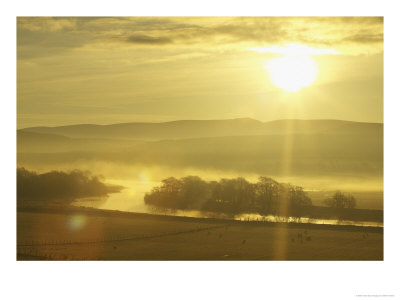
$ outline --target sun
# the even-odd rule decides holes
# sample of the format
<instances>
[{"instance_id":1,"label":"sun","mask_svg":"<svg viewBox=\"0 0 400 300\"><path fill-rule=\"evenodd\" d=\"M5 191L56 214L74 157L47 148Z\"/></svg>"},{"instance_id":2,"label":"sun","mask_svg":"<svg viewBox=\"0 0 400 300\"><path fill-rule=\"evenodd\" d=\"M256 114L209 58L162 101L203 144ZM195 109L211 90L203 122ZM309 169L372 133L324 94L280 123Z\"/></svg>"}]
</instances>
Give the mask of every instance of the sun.
<instances>
[{"instance_id":1,"label":"sun","mask_svg":"<svg viewBox=\"0 0 400 300\"><path fill-rule=\"evenodd\" d=\"M304 55L297 56L293 55L288 55L269 60L266 62L265 67L269 73L270 79L276 86L288 92L296 92L303 88L312 84L316 79L318 72L318 67L315 61L310 56Z\"/></svg>"}]
</instances>

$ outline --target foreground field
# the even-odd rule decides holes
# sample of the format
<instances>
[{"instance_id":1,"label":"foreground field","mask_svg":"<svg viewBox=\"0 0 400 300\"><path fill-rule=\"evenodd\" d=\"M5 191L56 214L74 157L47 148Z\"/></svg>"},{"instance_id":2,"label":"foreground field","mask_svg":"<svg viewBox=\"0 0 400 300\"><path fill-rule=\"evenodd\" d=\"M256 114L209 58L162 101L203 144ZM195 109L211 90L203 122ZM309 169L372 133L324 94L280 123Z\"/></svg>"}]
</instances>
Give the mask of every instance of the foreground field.
<instances>
[{"instance_id":1,"label":"foreground field","mask_svg":"<svg viewBox=\"0 0 400 300\"><path fill-rule=\"evenodd\" d=\"M262 222L245 222L224 220L163 216L66 207L64 208L19 209L17 213L17 260L24 260L383 260L383 229L351 226L339 226L308 224L278 224Z\"/></svg>"}]
</instances>

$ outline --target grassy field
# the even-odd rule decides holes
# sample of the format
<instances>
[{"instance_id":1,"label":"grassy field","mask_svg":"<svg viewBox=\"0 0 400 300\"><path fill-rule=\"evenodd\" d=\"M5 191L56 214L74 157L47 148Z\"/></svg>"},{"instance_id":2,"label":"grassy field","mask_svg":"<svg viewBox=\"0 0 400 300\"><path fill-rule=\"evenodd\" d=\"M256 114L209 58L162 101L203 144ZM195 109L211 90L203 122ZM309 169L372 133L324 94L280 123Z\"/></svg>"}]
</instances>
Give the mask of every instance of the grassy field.
<instances>
[{"instance_id":1,"label":"grassy field","mask_svg":"<svg viewBox=\"0 0 400 300\"><path fill-rule=\"evenodd\" d=\"M283 224L260 222L251 222L152 215L69 207L55 208L26 208L17 210L17 260L383 260L383 228L307 224Z\"/></svg>"}]
</instances>

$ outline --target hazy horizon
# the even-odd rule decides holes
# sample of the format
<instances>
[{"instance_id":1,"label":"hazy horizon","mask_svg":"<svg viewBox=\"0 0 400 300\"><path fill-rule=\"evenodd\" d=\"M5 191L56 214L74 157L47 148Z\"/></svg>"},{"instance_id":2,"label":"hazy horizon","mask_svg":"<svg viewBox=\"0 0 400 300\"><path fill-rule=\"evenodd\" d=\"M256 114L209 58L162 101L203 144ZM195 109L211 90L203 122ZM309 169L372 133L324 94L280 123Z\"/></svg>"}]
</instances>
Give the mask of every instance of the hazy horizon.
<instances>
[{"instance_id":1,"label":"hazy horizon","mask_svg":"<svg viewBox=\"0 0 400 300\"><path fill-rule=\"evenodd\" d=\"M154 121L150 120L146 121L138 121L134 120L126 122L108 123L73 123L53 125L50 124L46 125L42 125L38 124L34 126L32 126L17 128L17 130L30 128L37 127L62 127L66 126L87 125L99 125L103 126L112 125L124 124L139 123L155 123L159 124L166 123L178 122L191 121L215 121L238 120L251 120L260 122L265 123L281 121L339 121L359 123L384 124L384 122L377 122L359 121L344 119L322 119L314 118L316 119L311 118L309 119L293 118L287 119L289 118L279 119L261 120L249 117L240 117L236 118L216 119L180 119L164 121Z\"/></svg>"}]
</instances>

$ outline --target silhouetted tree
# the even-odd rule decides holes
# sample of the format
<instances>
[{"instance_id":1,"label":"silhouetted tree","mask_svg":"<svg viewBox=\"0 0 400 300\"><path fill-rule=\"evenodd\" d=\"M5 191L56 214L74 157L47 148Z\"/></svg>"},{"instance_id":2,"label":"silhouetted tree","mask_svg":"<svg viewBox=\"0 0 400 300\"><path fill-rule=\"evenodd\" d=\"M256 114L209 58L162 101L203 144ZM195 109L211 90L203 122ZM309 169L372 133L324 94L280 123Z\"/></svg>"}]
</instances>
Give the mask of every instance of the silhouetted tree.
<instances>
[{"instance_id":1,"label":"silhouetted tree","mask_svg":"<svg viewBox=\"0 0 400 300\"><path fill-rule=\"evenodd\" d=\"M181 189L181 193L180 198L181 202L180 205L181 209L201 209L209 194L209 188L207 183L197 176L188 176L180 179Z\"/></svg>"},{"instance_id":2,"label":"silhouetted tree","mask_svg":"<svg viewBox=\"0 0 400 300\"><path fill-rule=\"evenodd\" d=\"M355 208L356 206L356 200L354 196L350 194L347 195L342 192L338 190L330 197L325 200L324 203L328 206L335 208Z\"/></svg>"},{"instance_id":3,"label":"silhouetted tree","mask_svg":"<svg viewBox=\"0 0 400 300\"><path fill-rule=\"evenodd\" d=\"M257 211L262 214L271 213L275 210L278 205L279 191L279 183L273 179L261 176L258 181L255 185L256 203Z\"/></svg>"},{"instance_id":4,"label":"silhouetted tree","mask_svg":"<svg viewBox=\"0 0 400 300\"><path fill-rule=\"evenodd\" d=\"M20 201L32 201L34 200L39 201L56 200L71 201L77 198L88 197L104 196L110 193L119 192L122 188L121 186L107 185L101 182L99 177L91 176L89 172L86 172L75 170L69 173L57 171L53 171L41 174L35 172L29 171L24 168L17 168L17 199Z\"/></svg>"},{"instance_id":5,"label":"silhouetted tree","mask_svg":"<svg viewBox=\"0 0 400 300\"><path fill-rule=\"evenodd\" d=\"M158 187L153 188L151 192L146 194L144 198L145 204L162 208L185 209L191 209L218 212L234 215L241 213L248 213L257 212L263 214L274 214L283 207L285 212L300 212L302 207L311 205L311 201L302 188L288 184L281 184L270 178L264 177L260 177L257 183L254 184L241 177L233 179L221 179L219 182L215 181L207 182L196 176L188 176L180 179L170 177L162 181L162 185Z\"/></svg>"},{"instance_id":6,"label":"silhouetted tree","mask_svg":"<svg viewBox=\"0 0 400 300\"><path fill-rule=\"evenodd\" d=\"M287 186L288 208L288 213L290 216L299 217L303 215L304 213L304 208L305 208L312 205L311 199L308 196L306 192L304 192L303 188L298 186L294 186L289 184Z\"/></svg>"}]
</instances>

